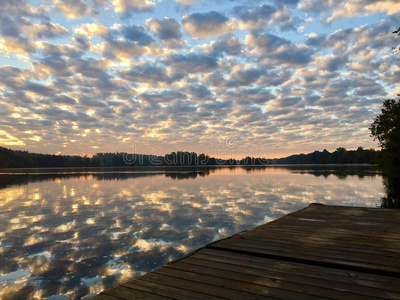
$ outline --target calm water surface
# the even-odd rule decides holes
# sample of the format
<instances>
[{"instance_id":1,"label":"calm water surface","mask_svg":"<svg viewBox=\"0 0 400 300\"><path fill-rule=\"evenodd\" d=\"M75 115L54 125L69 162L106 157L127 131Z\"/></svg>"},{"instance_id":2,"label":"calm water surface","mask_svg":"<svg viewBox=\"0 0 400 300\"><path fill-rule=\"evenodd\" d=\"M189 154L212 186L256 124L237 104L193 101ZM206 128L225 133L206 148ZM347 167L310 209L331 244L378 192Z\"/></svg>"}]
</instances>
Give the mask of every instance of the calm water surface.
<instances>
[{"instance_id":1,"label":"calm water surface","mask_svg":"<svg viewBox=\"0 0 400 300\"><path fill-rule=\"evenodd\" d=\"M344 168L326 167L322 169L312 167L302 168L243 168L239 167L195 170L119 172L59 173L0 175L0 299L86 299L114 285L153 270L215 240L272 220L316 202L338 205L378 206L383 193L382 177L379 172L364 168Z\"/></svg>"}]
</instances>

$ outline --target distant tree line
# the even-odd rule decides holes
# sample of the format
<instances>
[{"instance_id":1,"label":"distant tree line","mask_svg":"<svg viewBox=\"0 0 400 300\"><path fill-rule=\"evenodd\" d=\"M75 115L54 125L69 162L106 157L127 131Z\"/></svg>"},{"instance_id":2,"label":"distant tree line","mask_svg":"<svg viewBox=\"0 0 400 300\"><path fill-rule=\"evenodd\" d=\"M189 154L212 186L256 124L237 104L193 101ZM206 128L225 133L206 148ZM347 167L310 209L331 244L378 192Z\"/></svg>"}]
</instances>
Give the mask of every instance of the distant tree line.
<instances>
[{"instance_id":1,"label":"distant tree line","mask_svg":"<svg viewBox=\"0 0 400 300\"><path fill-rule=\"evenodd\" d=\"M347 150L344 148L337 148L334 152L330 152L325 149L321 152L317 151L307 154L303 154L293 155L285 158L277 159L277 163L282 164L382 164L382 158L381 151L372 149L365 149L362 147L358 147L357 150Z\"/></svg>"},{"instance_id":2,"label":"distant tree line","mask_svg":"<svg viewBox=\"0 0 400 300\"><path fill-rule=\"evenodd\" d=\"M0 168L36 168L59 167L86 167L91 166L91 158L84 156L54 155L48 154L29 153L31 152L25 151L13 150L2 147L0 147Z\"/></svg>"},{"instance_id":3,"label":"distant tree line","mask_svg":"<svg viewBox=\"0 0 400 300\"><path fill-rule=\"evenodd\" d=\"M381 152L373 149L364 149L360 147L356 150L347 150L344 148L339 148L333 152L325 150L321 152L317 151L307 154L300 154L278 159L271 159L247 157L240 160L234 159L222 159L216 158L203 154L198 154L194 152L174 152L161 156L157 156L141 154L117 153L97 153L93 157L81 156L58 155L31 153L26 151L12 150L0 146L0 168L39 168L62 167L108 167L139 166L192 166L223 165L260 165L283 164L380 164L382 160L381 156Z\"/></svg>"}]
</instances>

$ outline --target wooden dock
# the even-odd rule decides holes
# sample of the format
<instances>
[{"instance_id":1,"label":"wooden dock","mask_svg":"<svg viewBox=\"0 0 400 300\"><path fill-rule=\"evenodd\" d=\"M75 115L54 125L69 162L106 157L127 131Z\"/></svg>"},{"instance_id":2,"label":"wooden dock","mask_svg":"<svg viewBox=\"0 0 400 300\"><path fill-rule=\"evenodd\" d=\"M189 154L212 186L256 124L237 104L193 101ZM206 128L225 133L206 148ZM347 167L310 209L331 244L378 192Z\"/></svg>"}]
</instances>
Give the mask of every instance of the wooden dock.
<instances>
[{"instance_id":1,"label":"wooden dock","mask_svg":"<svg viewBox=\"0 0 400 300\"><path fill-rule=\"evenodd\" d=\"M309 207L248 231L239 233L229 238L215 242L178 261L170 263L155 271L103 292L93 299L99 300L138 299L296 299L319 299L323 298L338 299L400 299L400 210L318 205L310 205Z\"/></svg>"}]
</instances>

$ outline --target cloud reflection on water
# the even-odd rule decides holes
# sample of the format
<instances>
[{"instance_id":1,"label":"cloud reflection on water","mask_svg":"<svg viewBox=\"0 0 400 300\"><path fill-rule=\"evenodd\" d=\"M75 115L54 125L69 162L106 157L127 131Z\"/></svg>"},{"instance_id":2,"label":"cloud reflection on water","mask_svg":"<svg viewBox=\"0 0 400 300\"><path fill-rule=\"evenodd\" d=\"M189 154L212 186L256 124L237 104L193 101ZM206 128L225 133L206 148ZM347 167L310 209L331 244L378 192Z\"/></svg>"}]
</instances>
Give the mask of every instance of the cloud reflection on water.
<instances>
[{"instance_id":1,"label":"cloud reflection on water","mask_svg":"<svg viewBox=\"0 0 400 300\"><path fill-rule=\"evenodd\" d=\"M97 293L118 283L150 271L212 241L255 226L304 207L313 202L342 205L377 206L383 193L381 176L365 169L343 170L332 169L236 168L219 168L208 170L188 170L184 172L118 173L15 175L0 175L0 239L0 298L5 299L45 298L54 295L62 295L73 299L84 298Z\"/></svg>"}]
</instances>

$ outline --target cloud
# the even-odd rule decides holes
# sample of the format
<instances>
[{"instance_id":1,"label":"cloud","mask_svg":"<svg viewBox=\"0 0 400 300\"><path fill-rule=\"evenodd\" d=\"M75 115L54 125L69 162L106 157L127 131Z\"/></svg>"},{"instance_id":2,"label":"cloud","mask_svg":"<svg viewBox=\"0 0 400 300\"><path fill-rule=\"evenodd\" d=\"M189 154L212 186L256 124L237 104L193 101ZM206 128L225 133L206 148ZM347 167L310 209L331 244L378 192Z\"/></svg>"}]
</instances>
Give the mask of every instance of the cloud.
<instances>
[{"instance_id":1,"label":"cloud","mask_svg":"<svg viewBox=\"0 0 400 300\"><path fill-rule=\"evenodd\" d=\"M34 44L29 39L22 37L15 38L13 37L9 37L0 41L0 50L4 50L8 52L9 53L13 53L30 54L35 52L36 48Z\"/></svg>"},{"instance_id":2,"label":"cloud","mask_svg":"<svg viewBox=\"0 0 400 300\"><path fill-rule=\"evenodd\" d=\"M58 24L54 24L50 22L42 22L40 23L35 25L31 27L33 31L28 31L28 35L30 33L35 38L41 39L44 38L59 38L68 35L69 33L68 29Z\"/></svg>"},{"instance_id":3,"label":"cloud","mask_svg":"<svg viewBox=\"0 0 400 300\"><path fill-rule=\"evenodd\" d=\"M187 88L188 93L192 96L195 100L200 99L210 98L212 95L212 93L206 85L200 84L190 84Z\"/></svg>"},{"instance_id":4,"label":"cloud","mask_svg":"<svg viewBox=\"0 0 400 300\"><path fill-rule=\"evenodd\" d=\"M392 47L392 45L396 43L396 36L390 33L396 25L393 20L383 20L377 23L373 26L363 25L358 27L341 29L335 31L329 34L325 34L317 35L313 33L308 35L306 42L306 44L312 47L316 50L320 50L330 48L336 53L338 53L342 56L351 53L358 56L362 53L366 52L368 56L375 52L374 56L378 53L375 51L386 51Z\"/></svg>"},{"instance_id":5,"label":"cloud","mask_svg":"<svg viewBox=\"0 0 400 300\"><path fill-rule=\"evenodd\" d=\"M314 33L310 33L312 34L307 34L307 38L305 42L308 46L319 47L323 45L323 44L326 40L326 36L324 35L318 35Z\"/></svg>"},{"instance_id":6,"label":"cloud","mask_svg":"<svg viewBox=\"0 0 400 300\"><path fill-rule=\"evenodd\" d=\"M275 100L275 102L271 102L273 106L276 102L277 107L281 108L285 108L294 106L298 104L302 99L302 97L296 96L291 96L289 97L284 97L277 100Z\"/></svg>"},{"instance_id":7,"label":"cloud","mask_svg":"<svg viewBox=\"0 0 400 300\"><path fill-rule=\"evenodd\" d=\"M341 0L338 1L334 0L318 1L320 0L303 0L303 1L299 3L298 8L312 14L315 14L328 11L334 7L339 3L343 3L342 2Z\"/></svg>"},{"instance_id":8,"label":"cloud","mask_svg":"<svg viewBox=\"0 0 400 300\"><path fill-rule=\"evenodd\" d=\"M24 17L35 18L48 21L49 17L47 13L47 9L44 7L36 7L31 5L28 1L24 0L13 1L11 0L0 0L1 13L19 18Z\"/></svg>"},{"instance_id":9,"label":"cloud","mask_svg":"<svg viewBox=\"0 0 400 300\"><path fill-rule=\"evenodd\" d=\"M400 68L395 68L394 70L390 70L380 75L384 80L391 83L396 84L398 83L398 79L400 75Z\"/></svg>"},{"instance_id":10,"label":"cloud","mask_svg":"<svg viewBox=\"0 0 400 300\"><path fill-rule=\"evenodd\" d=\"M45 116L49 119L52 120L62 120L77 121L77 118L74 112L73 112L56 107L48 107L50 108L37 109L36 108L35 113Z\"/></svg>"},{"instance_id":11,"label":"cloud","mask_svg":"<svg viewBox=\"0 0 400 300\"><path fill-rule=\"evenodd\" d=\"M359 77L352 82L352 86L356 88L355 89L354 91L356 95L361 96L385 96L386 94L385 90L384 89L380 83L370 78L366 77Z\"/></svg>"},{"instance_id":12,"label":"cloud","mask_svg":"<svg viewBox=\"0 0 400 300\"><path fill-rule=\"evenodd\" d=\"M204 44L203 49L207 54L215 56L222 56L223 54L232 55L238 55L242 53L243 49L243 44L242 44L240 39L234 36L225 36L225 37L212 41L210 45L205 45Z\"/></svg>"},{"instance_id":13,"label":"cloud","mask_svg":"<svg viewBox=\"0 0 400 300\"><path fill-rule=\"evenodd\" d=\"M201 54L195 54L191 53L186 55L180 54L174 54L168 57L166 61L174 67L179 70L190 73L196 73L201 72L205 73L210 72L218 68L218 59L212 56Z\"/></svg>"},{"instance_id":14,"label":"cloud","mask_svg":"<svg viewBox=\"0 0 400 300\"><path fill-rule=\"evenodd\" d=\"M153 83L155 84L163 82L166 83L171 83L178 80L182 79L184 75L179 73L168 72L164 66L149 63L145 62L147 63L142 63L129 70L124 70L120 73L122 78L139 83L144 82Z\"/></svg>"},{"instance_id":15,"label":"cloud","mask_svg":"<svg viewBox=\"0 0 400 300\"><path fill-rule=\"evenodd\" d=\"M20 36L21 32L19 27L9 16L5 15L0 15L0 32L2 36L7 37L16 37Z\"/></svg>"},{"instance_id":16,"label":"cloud","mask_svg":"<svg viewBox=\"0 0 400 300\"><path fill-rule=\"evenodd\" d=\"M93 44L88 39L83 36L77 35L78 36L74 36L71 40L71 45L72 45L77 48L81 51L86 51L90 50L93 46Z\"/></svg>"},{"instance_id":17,"label":"cloud","mask_svg":"<svg viewBox=\"0 0 400 300\"><path fill-rule=\"evenodd\" d=\"M228 82L228 85L237 86L241 85L245 85L256 84L258 79L263 75L266 74L265 69L251 68L242 69L241 66L236 66L231 74L231 82Z\"/></svg>"},{"instance_id":18,"label":"cloud","mask_svg":"<svg viewBox=\"0 0 400 300\"><path fill-rule=\"evenodd\" d=\"M142 26L133 25L131 26L124 26L121 31L124 38L129 41L135 42L139 45L144 46L148 45L154 42L154 41L146 32L144 27Z\"/></svg>"},{"instance_id":19,"label":"cloud","mask_svg":"<svg viewBox=\"0 0 400 300\"><path fill-rule=\"evenodd\" d=\"M85 14L89 13L91 14L95 14L96 12L92 7L85 2L81 0L54 0L54 2L56 9L63 13L67 18L72 19L82 18Z\"/></svg>"},{"instance_id":20,"label":"cloud","mask_svg":"<svg viewBox=\"0 0 400 300\"><path fill-rule=\"evenodd\" d=\"M70 97L66 95L56 95L56 96L49 98L50 103L52 102L56 103L72 105L76 104L78 102L75 99Z\"/></svg>"},{"instance_id":21,"label":"cloud","mask_svg":"<svg viewBox=\"0 0 400 300\"><path fill-rule=\"evenodd\" d=\"M304 65L311 61L312 52L305 44L295 44L283 38L270 34L266 33L264 34L259 34L255 35L251 34L246 37L246 45L251 48L251 53L257 56L263 61L269 65L283 65L289 66Z\"/></svg>"},{"instance_id":22,"label":"cloud","mask_svg":"<svg viewBox=\"0 0 400 300\"><path fill-rule=\"evenodd\" d=\"M197 1L195 0L174 0L176 3L182 5L186 7L190 7L192 5Z\"/></svg>"},{"instance_id":23,"label":"cloud","mask_svg":"<svg viewBox=\"0 0 400 300\"><path fill-rule=\"evenodd\" d=\"M108 76L103 61L94 59L92 58L77 58L75 59L71 59L70 58L69 63L71 67L75 72L75 73L80 74L87 77L94 78L103 78Z\"/></svg>"},{"instance_id":24,"label":"cloud","mask_svg":"<svg viewBox=\"0 0 400 300\"><path fill-rule=\"evenodd\" d=\"M282 31L294 30L294 31L298 30L298 27L301 23L302 22L300 18L296 17L294 17L291 11L285 7L284 7L275 12L270 23L271 24L276 26Z\"/></svg>"},{"instance_id":25,"label":"cloud","mask_svg":"<svg viewBox=\"0 0 400 300\"><path fill-rule=\"evenodd\" d=\"M344 4L344 8L336 8L331 15L326 21L331 22L337 20L341 18L345 18L368 14L385 13L388 15L393 15L400 12L400 3L396 0L385 0L381 1L369 0L351 0Z\"/></svg>"},{"instance_id":26,"label":"cloud","mask_svg":"<svg viewBox=\"0 0 400 300\"><path fill-rule=\"evenodd\" d=\"M177 99L186 99L187 95L184 93L178 90L171 89L167 89L165 90L152 90L154 91L144 93L140 95L140 99L142 99L151 102L171 102Z\"/></svg>"},{"instance_id":27,"label":"cloud","mask_svg":"<svg viewBox=\"0 0 400 300\"><path fill-rule=\"evenodd\" d=\"M19 16L13 18L0 12L0 37L3 37L0 40L0 48L12 53L16 52L29 54L35 51L35 47L34 43L25 36L22 28L24 25L31 26L33 25Z\"/></svg>"},{"instance_id":28,"label":"cloud","mask_svg":"<svg viewBox=\"0 0 400 300\"><path fill-rule=\"evenodd\" d=\"M0 66L0 73L2 80L0 81L0 85L5 86L12 89L18 89L20 83L31 77L29 70L19 69L21 68L5 65L7 66Z\"/></svg>"},{"instance_id":29,"label":"cloud","mask_svg":"<svg viewBox=\"0 0 400 300\"><path fill-rule=\"evenodd\" d=\"M195 13L189 14L183 17L182 22L185 29L192 37L197 38L203 38L215 36L219 36L224 35L232 30L232 26L229 22L229 19L224 15L215 11L211 11L207 13Z\"/></svg>"},{"instance_id":30,"label":"cloud","mask_svg":"<svg viewBox=\"0 0 400 300\"><path fill-rule=\"evenodd\" d=\"M25 83L25 88L26 90L40 95L47 96L54 94L54 90L51 88L47 86L29 81Z\"/></svg>"},{"instance_id":31,"label":"cloud","mask_svg":"<svg viewBox=\"0 0 400 300\"><path fill-rule=\"evenodd\" d=\"M182 34L180 25L175 19L171 18L165 18L160 19L152 18L147 20L146 23L150 30L154 32L158 38L162 40L165 45L171 48L179 48L182 44Z\"/></svg>"},{"instance_id":32,"label":"cloud","mask_svg":"<svg viewBox=\"0 0 400 300\"><path fill-rule=\"evenodd\" d=\"M140 12L149 12L153 10L155 8L156 4L154 1L150 0L112 0L112 2L114 9L116 13L129 14Z\"/></svg>"},{"instance_id":33,"label":"cloud","mask_svg":"<svg viewBox=\"0 0 400 300\"><path fill-rule=\"evenodd\" d=\"M74 33L77 34L84 36L89 39L93 38L94 36L99 35L103 36L107 34L108 30L107 27L101 24L89 23L85 23L74 29Z\"/></svg>"},{"instance_id":34,"label":"cloud","mask_svg":"<svg viewBox=\"0 0 400 300\"><path fill-rule=\"evenodd\" d=\"M70 70L70 67L67 61L63 58L59 56L48 56L46 57L41 59L34 63L34 67L37 72L40 73L44 73L49 75L53 75L58 77L71 76L73 75L72 70Z\"/></svg>"},{"instance_id":35,"label":"cloud","mask_svg":"<svg viewBox=\"0 0 400 300\"><path fill-rule=\"evenodd\" d=\"M107 58L114 59L119 59L119 56L126 57L138 57L145 53L149 53L154 50L156 46L153 39L146 31L145 27L136 25L129 26L121 26L116 29L110 30L103 38L105 42L102 50L104 54Z\"/></svg>"},{"instance_id":36,"label":"cloud","mask_svg":"<svg viewBox=\"0 0 400 300\"><path fill-rule=\"evenodd\" d=\"M288 5L296 5L302 0L275 0L275 3L279 5L279 4Z\"/></svg>"},{"instance_id":37,"label":"cloud","mask_svg":"<svg viewBox=\"0 0 400 300\"><path fill-rule=\"evenodd\" d=\"M368 15L380 13L384 13L390 16L400 12L400 3L395 0L385 0L381 1L369 0L341 0L337 1L331 0L324 1L312 0L304 0L298 4L298 8L312 14L318 14L325 12L328 16L325 20L329 23L336 21L343 18L349 18L351 17Z\"/></svg>"},{"instance_id":38,"label":"cloud","mask_svg":"<svg viewBox=\"0 0 400 300\"><path fill-rule=\"evenodd\" d=\"M331 72L336 71L339 69L343 68L348 61L348 57L344 55L345 56L333 55L333 54L329 56L317 57L315 60L314 64L319 67L323 69L325 69Z\"/></svg>"},{"instance_id":39,"label":"cloud","mask_svg":"<svg viewBox=\"0 0 400 300\"><path fill-rule=\"evenodd\" d=\"M240 103L244 102L245 105L252 104L262 105L275 98L275 96L268 90L264 88L260 87L256 87L250 88L247 87L238 89L233 90L229 90L226 94L226 97L232 99L236 99L234 100L240 101Z\"/></svg>"},{"instance_id":40,"label":"cloud","mask_svg":"<svg viewBox=\"0 0 400 300\"><path fill-rule=\"evenodd\" d=\"M233 9L233 15L240 21L239 28L245 29L253 31L260 31L268 27L276 27L281 31L292 30L296 30L297 26L301 23L300 19L298 17L294 17L291 11L285 6L281 7L272 6L264 4L256 7L248 6L238 6Z\"/></svg>"},{"instance_id":41,"label":"cloud","mask_svg":"<svg viewBox=\"0 0 400 300\"><path fill-rule=\"evenodd\" d=\"M273 15L278 9L269 5L262 5L254 8L247 6L238 6L233 9L233 15L237 18L243 23L245 27L251 30L260 30L264 28L270 21L272 19Z\"/></svg>"},{"instance_id":42,"label":"cloud","mask_svg":"<svg viewBox=\"0 0 400 300\"><path fill-rule=\"evenodd\" d=\"M146 21L146 23L150 28L160 39L165 40L173 39L178 40L182 38L182 34L181 32L179 23L174 19L170 18L165 18L161 19L151 18Z\"/></svg>"}]
</instances>

